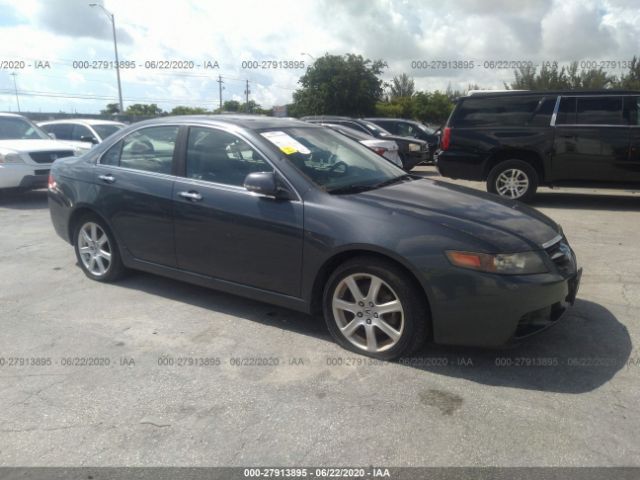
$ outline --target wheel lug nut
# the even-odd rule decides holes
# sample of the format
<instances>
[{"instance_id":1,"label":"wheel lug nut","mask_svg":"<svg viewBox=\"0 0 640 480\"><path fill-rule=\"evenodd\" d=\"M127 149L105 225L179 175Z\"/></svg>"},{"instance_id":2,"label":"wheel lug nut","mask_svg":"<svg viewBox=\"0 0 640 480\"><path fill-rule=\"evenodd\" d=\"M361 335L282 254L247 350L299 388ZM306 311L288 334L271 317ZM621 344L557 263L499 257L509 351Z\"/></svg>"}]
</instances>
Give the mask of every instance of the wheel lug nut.
<instances>
[{"instance_id":1,"label":"wheel lug nut","mask_svg":"<svg viewBox=\"0 0 640 480\"><path fill-rule=\"evenodd\" d=\"M359 301L358 304L358 305L362 307L363 305L364 307L364 303L363 301Z\"/></svg>"},{"instance_id":2,"label":"wheel lug nut","mask_svg":"<svg viewBox=\"0 0 640 480\"><path fill-rule=\"evenodd\" d=\"M361 312L357 312L357 316L360 317L364 316L363 315L363 313Z\"/></svg>"},{"instance_id":3,"label":"wheel lug nut","mask_svg":"<svg viewBox=\"0 0 640 480\"><path fill-rule=\"evenodd\" d=\"M369 302L369 307L374 307L375 306L373 302Z\"/></svg>"},{"instance_id":4,"label":"wheel lug nut","mask_svg":"<svg viewBox=\"0 0 640 480\"><path fill-rule=\"evenodd\" d=\"M369 318L367 318L366 321L366 323L370 325L372 322L373 321Z\"/></svg>"}]
</instances>

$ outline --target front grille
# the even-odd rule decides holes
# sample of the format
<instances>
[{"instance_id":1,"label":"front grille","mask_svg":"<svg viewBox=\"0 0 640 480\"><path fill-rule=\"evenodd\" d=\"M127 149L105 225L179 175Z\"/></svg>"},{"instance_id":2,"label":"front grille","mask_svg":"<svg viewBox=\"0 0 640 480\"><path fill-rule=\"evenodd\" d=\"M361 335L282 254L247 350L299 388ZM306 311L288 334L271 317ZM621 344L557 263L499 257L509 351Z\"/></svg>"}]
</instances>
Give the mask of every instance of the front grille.
<instances>
[{"instance_id":1,"label":"front grille","mask_svg":"<svg viewBox=\"0 0 640 480\"><path fill-rule=\"evenodd\" d=\"M562 238L555 243L544 249L549 256L549 257L556 266L560 273L566 276L573 275L576 271L576 266L575 255L564 238Z\"/></svg>"},{"instance_id":2,"label":"front grille","mask_svg":"<svg viewBox=\"0 0 640 480\"><path fill-rule=\"evenodd\" d=\"M41 163L53 163L56 159L61 158L73 156L74 152L71 150L66 150L62 151L46 151L30 152L29 155L34 162Z\"/></svg>"},{"instance_id":3,"label":"front grille","mask_svg":"<svg viewBox=\"0 0 640 480\"><path fill-rule=\"evenodd\" d=\"M50 171L49 169L39 169L41 170L36 170L34 171L34 175L47 175L51 172Z\"/></svg>"}]
</instances>

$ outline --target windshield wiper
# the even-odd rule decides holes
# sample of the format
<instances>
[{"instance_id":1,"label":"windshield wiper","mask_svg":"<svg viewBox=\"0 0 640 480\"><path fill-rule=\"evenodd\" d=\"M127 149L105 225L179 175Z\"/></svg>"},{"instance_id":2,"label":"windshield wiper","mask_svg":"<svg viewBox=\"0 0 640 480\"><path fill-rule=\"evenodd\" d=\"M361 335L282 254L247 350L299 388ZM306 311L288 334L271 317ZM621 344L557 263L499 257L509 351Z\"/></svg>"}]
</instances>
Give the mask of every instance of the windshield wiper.
<instances>
[{"instance_id":1,"label":"windshield wiper","mask_svg":"<svg viewBox=\"0 0 640 480\"><path fill-rule=\"evenodd\" d=\"M366 185L360 184L353 184L328 190L326 191L331 194L340 194L357 193L380 188L386 186L403 181L414 177L409 174L405 174L400 176L389 179L379 183Z\"/></svg>"},{"instance_id":2,"label":"windshield wiper","mask_svg":"<svg viewBox=\"0 0 640 480\"><path fill-rule=\"evenodd\" d=\"M409 174L405 174L400 176L399 176L379 183L372 186L374 188L379 188L401 182L409 179L413 179L413 175Z\"/></svg>"},{"instance_id":3,"label":"windshield wiper","mask_svg":"<svg viewBox=\"0 0 640 480\"><path fill-rule=\"evenodd\" d=\"M327 190L327 193L334 194L342 194L357 193L367 191L372 189L377 188L375 184L373 185L352 184Z\"/></svg>"}]
</instances>

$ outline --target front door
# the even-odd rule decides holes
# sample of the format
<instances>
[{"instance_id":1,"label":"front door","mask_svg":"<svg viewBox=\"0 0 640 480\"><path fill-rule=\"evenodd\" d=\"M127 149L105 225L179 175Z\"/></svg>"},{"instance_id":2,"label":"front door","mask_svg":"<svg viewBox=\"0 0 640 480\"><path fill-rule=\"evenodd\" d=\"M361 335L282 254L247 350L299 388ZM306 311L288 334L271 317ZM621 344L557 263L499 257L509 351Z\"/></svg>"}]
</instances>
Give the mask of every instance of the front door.
<instances>
[{"instance_id":1,"label":"front door","mask_svg":"<svg viewBox=\"0 0 640 480\"><path fill-rule=\"evenodd\" d=\"M274 170L265 158L241 138L224 130L190 126L184 161L185 165L184 178L177 178L173 195L176 249L179 268L219 279L293 296L299 296L303 237L303 206L300 200L284 200L260 197L249 192L242 186L248 173Z\"/></svg>"}]
</instances>

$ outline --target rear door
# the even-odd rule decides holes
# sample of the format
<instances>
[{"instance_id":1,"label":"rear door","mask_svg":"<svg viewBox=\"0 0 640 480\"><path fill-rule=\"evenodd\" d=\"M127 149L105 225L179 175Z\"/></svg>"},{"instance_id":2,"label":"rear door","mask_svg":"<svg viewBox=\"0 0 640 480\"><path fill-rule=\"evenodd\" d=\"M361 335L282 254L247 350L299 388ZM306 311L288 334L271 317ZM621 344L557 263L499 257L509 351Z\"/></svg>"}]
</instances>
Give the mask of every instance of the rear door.
<instances>
[{"instance_id":1,"label":"rear door","mask_svg":"<svg viewBox=\"0 0 640 480\"><path fill-rule=\"evenodd\" d=\"M122 139L103 154L96 166L95 182L97 186L95 203L114 229L114 233L123 247L136 259L167 266L176 266L172 213L172 195L175 178L173 174L175 161L176 144L178 140L179 126L162 125L138 129Z\"/></svg>"},{"instance_id":2,"label":"rear door","mask_svg":"<svg viewBox=\"0 0 640 480\"><path fill-rule=\"evenodd\" d=\"M625 166L629 163L630 128L623 114L623 97L618 95L593 95L589 96L561 96L556 119L552 166L554 180L566 181L621 182L628 180Z\"/></svg>"},{"instance_id":3,"label":"rear door","mask_svg":"<svg viewBox=\"0 0 640 480\"><path fill-rule=\"evenodd\" d=\"M630 145L628 162L624 165L620 163L619 167L627 177L630 182L636 183L640 183L640 96L626 96L624 101L625 115L629 122L630 126Z\"/></svg>"},{"instance_id":4,"label":"rear door","mask_svg":"<svg viewBox=\"0 0 640 480\"><path fill-rule=\"evenodd\" d=\"M216 128L192 126L189 130L181 175L185 178L177 178L173 197L176 247L179 268L211 277L292 296L300 296L300 287L303 235L303 206L300 199L289 200L266 198L252 194L243 187L245 177L252 172L275 171L266 158L246 141L235 134Z\"/></svg>"}]
</instances>

